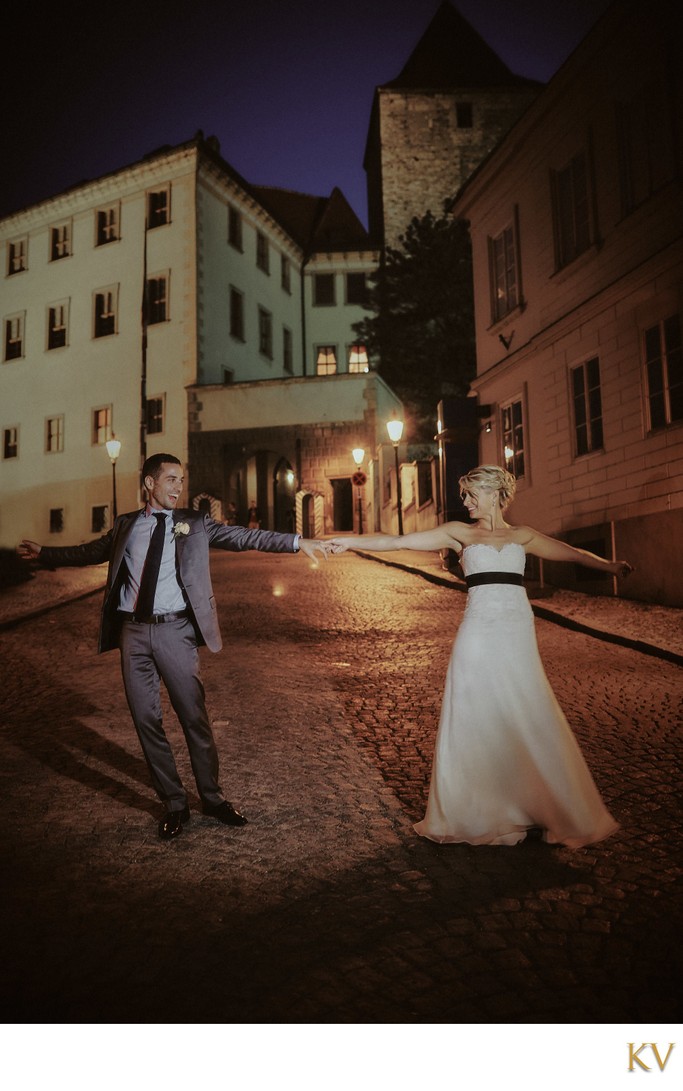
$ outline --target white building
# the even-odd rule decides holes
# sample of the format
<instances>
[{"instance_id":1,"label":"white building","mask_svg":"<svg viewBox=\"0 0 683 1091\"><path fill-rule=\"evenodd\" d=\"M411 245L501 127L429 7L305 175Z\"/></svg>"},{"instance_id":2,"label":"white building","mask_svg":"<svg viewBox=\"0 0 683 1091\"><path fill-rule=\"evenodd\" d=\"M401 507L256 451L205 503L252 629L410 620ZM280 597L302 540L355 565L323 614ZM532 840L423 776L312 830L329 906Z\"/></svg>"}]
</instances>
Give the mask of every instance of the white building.
<instances>
[{"instance_id":1,"label":"white building","mask_svg":"<svg viewBox=\"0 0 683 1091\"><path fill-rule=\"evenodd\" d=\"M506 137L462 189L453 206L454 214L470 221L473 246L478 377L472 385L480 405L491 407L480 437L480 461L505 464L520 480L512 518L598 552L630 559L638 571L619 587L624 595L683 606L680 544L683 533L683 360L681 342L683 315L683 94L679 17L665 0L643 5L633 0L622 0L612 6ZM613 582L584 569L580 588L611 593ZM546 566L546 577L566 584L580 578L570 566Z\"/></svg>"},{"instance_id":2,"label":"white building","mask_svg":"<svg viewBox=\"0 0 683 1091\"><path fill-rule=\"evenodd\" d=\"M345 477L345 496L351 496L352 447L363 447L373 457L387 417L402 406L372 370L363 346L355 344L352 326L364 313L365 278L379 260L363 228L338 189L327 199L251 186L220 157L215 140L196 138L11 215L0 221L2 349L0 368L0 545L13 546L21 535L52 543L89 540L111 526L112 507L127 511L139 504L139 472L144 456L159 451L173 452L185 463L189 502L205 504L220 518L233 500L241 518L252 500L259 506L263 526L291 527L299 492L299 524L307 494L319 497L306 518L312 530L351 529L353 514L331 479ZM331 430L323 449L310 456L299 435L297 476L286 451L278 446L278 428L296 432L299 424ZM235 439L229 461L221 457L227 431L253 428L255 420L262 432L254 450ZM104 445L114 434L122 445L114 472ZM206 445L208 428L215 429L220 449ZM190 439L201 434L203 442L193 460ZM246 410L246 390L258 393ZM310 481L301 480L301 468L308 468Z\"/></svg>"}]
</instances>

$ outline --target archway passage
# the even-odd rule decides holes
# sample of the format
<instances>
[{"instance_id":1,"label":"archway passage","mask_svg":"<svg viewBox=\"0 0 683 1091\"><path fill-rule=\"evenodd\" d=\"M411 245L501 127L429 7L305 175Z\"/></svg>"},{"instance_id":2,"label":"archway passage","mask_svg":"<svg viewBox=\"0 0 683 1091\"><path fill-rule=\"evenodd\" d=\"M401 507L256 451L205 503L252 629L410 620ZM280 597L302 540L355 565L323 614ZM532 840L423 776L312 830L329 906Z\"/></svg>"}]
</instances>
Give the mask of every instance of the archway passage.
<instances>
[{"instance_id":1,"label":"archway passage","mask_svg":"<svg viewBox=\"0 0 683 1091\"><path fill-rule=\"evenodd\" d=\"M351 478L341 478L331 480L333 491L333 522L335 532L353 531L353 495Z\"/></svg>"}]
</instances>

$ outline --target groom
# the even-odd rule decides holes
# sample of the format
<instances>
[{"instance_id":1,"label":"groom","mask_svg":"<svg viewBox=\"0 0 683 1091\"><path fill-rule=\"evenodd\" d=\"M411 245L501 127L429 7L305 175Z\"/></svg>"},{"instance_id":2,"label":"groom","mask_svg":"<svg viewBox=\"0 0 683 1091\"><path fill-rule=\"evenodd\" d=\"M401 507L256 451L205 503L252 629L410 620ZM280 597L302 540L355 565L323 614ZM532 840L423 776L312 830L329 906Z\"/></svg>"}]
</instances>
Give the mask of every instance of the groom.
<instances>
[{"instance_id":1,"label":"groom","mask_svg":"<svg viewBox=\"0 0 683 1091\"><path fill-rule=\"evenodd\" d=\"M315 561L317 551L325 558L332 548L325 543L288 534L218 524L203 513L176 510L183 484L182 463L172 454L156 454L144 461L142 476L148 499L145 509L120 516L108 533L96 541L72 547L44 547L25 539L18 548L19 555L46 568L94 565L109 561L108 575L102 609L98 651L103 652L119 646L125 693L155 790L167 808L158 830L161 839L175 838L190 819L188 801L162 723L159 681L163 680L185 736L204 813L229 826L243 826L247 820L224 797L218 782L218 755L205 704L205 694L200 675L198 646L203 643L216 653L222 645L209 569L209 547L232 551L255 550L278 553L302 552Z\"/></svg>"}]
</instances>

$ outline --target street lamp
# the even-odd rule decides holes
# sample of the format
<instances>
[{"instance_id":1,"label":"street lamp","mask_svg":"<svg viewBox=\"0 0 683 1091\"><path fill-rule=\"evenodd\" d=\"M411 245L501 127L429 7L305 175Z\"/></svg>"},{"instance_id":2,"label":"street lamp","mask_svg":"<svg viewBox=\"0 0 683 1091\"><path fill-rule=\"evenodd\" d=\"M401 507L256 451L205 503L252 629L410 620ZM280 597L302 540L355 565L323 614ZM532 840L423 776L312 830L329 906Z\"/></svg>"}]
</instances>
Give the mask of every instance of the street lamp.
<instances>
[{"instance_id":1,"label":"street lamp","mask_svg":"<svg viewBox=\"0 0 683 1091\"><path fill-rule=\"evenodd\" d=\"M402 496L398 450L399 444L402 436L404 425L403 421L395 417L387 423L387 430L391 441L394 447L397 490L397 499L398 531L399 535L403 535L402 500Z\"/></svg>"},{"instance_id":2,"label":"street lamp","mask_svg":"<svg viewBox=\"0 0 683 1091\"><path fill-rule=\"evenodd\" d=\"M116 461L120 453L121 447L121 441L117 440L112 433L112 438L107 441L105 445L112 464L112 486L113 492L112 496L113 500L112 506L113 518L115 520L117 516L116 481Z\"/></svg>"},{"instance_id":3,"label":"street lamp","mask_svg":"<svg viewBox=\"0 0 683 1091\"><path fill-rule=\"evenodd\" d=\"M358 533L363 535L362 498L362 486L365 484L366 476L361 468L365 453L364 448L355 448L351 453L357 468L356 472L353 476L353 480L358 488Z\"/></svg>"}]
</instances>

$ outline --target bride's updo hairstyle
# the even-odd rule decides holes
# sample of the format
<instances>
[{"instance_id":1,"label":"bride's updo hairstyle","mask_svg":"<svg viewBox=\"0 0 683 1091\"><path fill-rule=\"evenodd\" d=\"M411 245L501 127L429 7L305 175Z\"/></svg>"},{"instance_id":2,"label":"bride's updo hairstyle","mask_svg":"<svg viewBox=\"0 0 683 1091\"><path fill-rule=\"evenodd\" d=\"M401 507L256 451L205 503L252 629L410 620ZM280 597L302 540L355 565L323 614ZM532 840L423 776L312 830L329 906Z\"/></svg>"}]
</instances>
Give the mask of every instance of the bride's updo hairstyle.
<instances>
[{"instance_id":1,"label":"bride's updo hairstyle","mask_svg":"<svg viewBox=\"0 0 683 1091\"><path fill-rule=\"evenodd\" d=\"M458 480L461 492L474 488L480 488L499 493L500 507L501 511L505 510L513 500L516 490L516 479L510 472L498 466L484 465L473 469Z\"/></svg>"}]
</instances>

